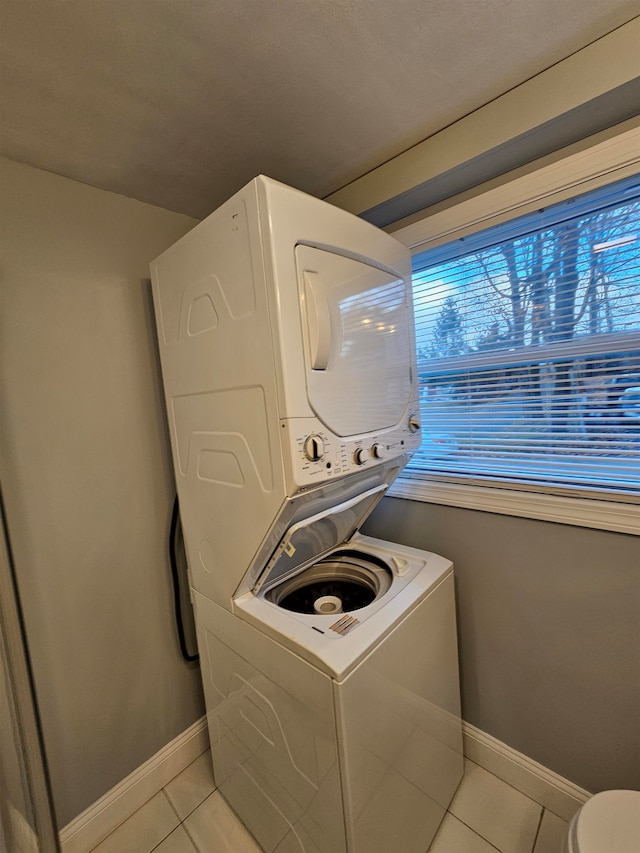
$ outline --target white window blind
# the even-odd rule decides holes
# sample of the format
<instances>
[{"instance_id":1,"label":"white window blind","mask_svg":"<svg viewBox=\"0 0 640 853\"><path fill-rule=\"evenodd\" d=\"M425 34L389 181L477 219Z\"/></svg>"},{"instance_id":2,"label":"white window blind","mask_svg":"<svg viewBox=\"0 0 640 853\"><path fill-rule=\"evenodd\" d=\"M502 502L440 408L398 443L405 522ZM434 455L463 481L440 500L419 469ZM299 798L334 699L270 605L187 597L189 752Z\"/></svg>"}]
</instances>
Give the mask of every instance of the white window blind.
<instances>
[{"instance_id":1,"label":"white window blind","mask_svg":"<svg viewBox=\"0 0 640 853\"><path fill-rule=\"evenodd\" d=\"M621 494L640 492L640 181L637 176L416 255L413 282L424 441L407 472L541 487L590 489Z\"/></svg>"}]
</instances>

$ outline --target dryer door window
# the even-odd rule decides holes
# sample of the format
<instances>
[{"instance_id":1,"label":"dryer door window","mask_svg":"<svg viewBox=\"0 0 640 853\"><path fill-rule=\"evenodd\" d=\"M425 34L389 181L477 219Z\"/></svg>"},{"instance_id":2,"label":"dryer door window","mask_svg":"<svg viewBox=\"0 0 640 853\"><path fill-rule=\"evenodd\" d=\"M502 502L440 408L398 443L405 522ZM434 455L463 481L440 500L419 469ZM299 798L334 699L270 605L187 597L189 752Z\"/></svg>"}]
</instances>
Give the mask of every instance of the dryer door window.
<instances>
[{"instance_id":1,"label":"dryer door window","mask_svg":"<svg viewBox=\"0 0 640 853\"><path fill-rule=\"evenodd\" d=\"M412 336L408 284L401 275L325 250L299 244L295 250L303 318L305 346L307 395L311 407L321 421L336 434L343 437L393 427L402 420L410 399L411 389Z\"/></svg>"}]
</instances>

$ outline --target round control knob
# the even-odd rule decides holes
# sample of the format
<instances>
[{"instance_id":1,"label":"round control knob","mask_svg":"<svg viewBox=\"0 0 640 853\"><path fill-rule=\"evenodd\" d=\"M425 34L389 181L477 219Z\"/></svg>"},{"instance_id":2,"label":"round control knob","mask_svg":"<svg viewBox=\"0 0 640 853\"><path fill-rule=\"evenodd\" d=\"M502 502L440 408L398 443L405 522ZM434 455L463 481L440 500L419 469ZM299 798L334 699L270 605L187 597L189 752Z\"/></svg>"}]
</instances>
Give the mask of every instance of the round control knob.
<instances>
[{"instance_id":1,"label":"round control knob","mask_svg":"<svg viewBox=\"0 0 640 853\"><path fill-rule=\"evenodd\" d=\"M374 457L379 459L383 457L384 453L384 446L379 443L373 443L371 450L372 454Z\"/></svg>"},{"instance_id":2,"label":"round control knob","mask_svg":"<svg viewBox=\"0 0 640 853\"><path fill-rule=\"evenodd\" d=\"M358 448L354 453L354 460L357 465L361 465L365 463L366 459L366 455L363 448Z\"/></svg>"},{"instance_id":3,"label":"round control knob","mask_svg":"<svg viewBox=\"0 0 640 853\"><path fill-rule=\"evenodd\" d=\"M317 435L310 435L305 439L303 449L304 449L304 453L307 459L314 462L319 461L322 457L324 453L324 444L321 438Z\"/></svg>"},{"instance_id":4,"label":"round control knob","mask_svg":"<svg viewBox=\"0 0 640 853\"><path fill-rule=\"evenodd\" d=\"M408 427L410 432L413 433L417 432L420 428L420 423L416 415L410 415L408 421Z\"/></svg>"}]
</instances>

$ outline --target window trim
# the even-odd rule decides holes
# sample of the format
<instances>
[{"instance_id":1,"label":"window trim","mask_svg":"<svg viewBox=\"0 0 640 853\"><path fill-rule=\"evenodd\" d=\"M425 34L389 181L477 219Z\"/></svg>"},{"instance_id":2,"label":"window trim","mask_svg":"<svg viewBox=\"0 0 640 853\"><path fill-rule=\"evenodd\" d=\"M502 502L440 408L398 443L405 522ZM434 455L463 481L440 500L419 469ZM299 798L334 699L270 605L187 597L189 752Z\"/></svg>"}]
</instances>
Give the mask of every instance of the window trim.
<instances>
[{"instance_id":1,"label":"window trim","mask_svg":"<svg viewBox=\"0 0 640 853\"><path fill-rule=\"evenodd\" d=\"M547 157L392 225L385 229L415 252L421 252L515 218L543 206L547 206L636 174L640 171L640 120L632 119L620 126L620 132L612 136L609 131ZM475 479L468 482L450 482L445 478L405 470L388 492L390 496L597 529L640 535L639 500L622 501L614 492L610 498L602 499L602 491L578 493L573 496L523 488L479 484Z\"/></svg>"},{"instance_id":2,"label":"window trim","mask_svg":"<svg viewBox=\"0 0 640 853\"><path fill-rule=\"evenodd\" d=\"M613 500L602 500L496 487L466 483L441 482L434 478L425 477L418 479L414 471L410 474L403 473L388 490L387 496L500 514L623 533L640 536L640 513L637 502L630 503Z\"/></svg>"}]
</instances>

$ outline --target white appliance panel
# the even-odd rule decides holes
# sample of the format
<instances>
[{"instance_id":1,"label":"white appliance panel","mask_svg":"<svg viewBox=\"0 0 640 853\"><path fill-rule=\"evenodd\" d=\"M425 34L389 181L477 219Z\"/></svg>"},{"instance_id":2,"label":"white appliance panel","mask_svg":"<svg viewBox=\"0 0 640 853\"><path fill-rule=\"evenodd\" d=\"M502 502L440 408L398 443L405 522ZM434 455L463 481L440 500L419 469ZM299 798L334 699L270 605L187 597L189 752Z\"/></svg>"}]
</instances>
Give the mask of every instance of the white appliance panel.
<instances>
[{"instance_id":1,"label":"white appliance panel","mask_svg":"<svg viewBox=\"0 0 640 853\"><path fill-rule=\"evenodd\" d=\"M334 640L335 646L350 644L356 664L341 681L300 658L298 650L278 641L287 635L269 635L194 594L216 783L265 851L294 851L298 853L384 853L401 848L404 853L424 853L432 839L463 773L453 581L450 563L422 551L428 577L421 598L394 623L370 621L356 632ZM434 578L434 563L445 571ZM392 543L384 543L386 553L395 551Z\"/></svg>"},{"instance_id":2,"label":"white appliance panel","mask_svg":"<svg viewBox=\"0 0 640 853\"><path fill-rule=\"evenodd\" d=\"M331 680L243 622L196 593L195 598L199 646L216 785L266 852L285 850L298 853L345 853L346 846L336 724Z\"/></svg>"},{"instance_id":3,"label":"white appliance panel","mask_svg":"<svg viewBox=\"0 0 640 853\"><path fill-rule=\"evenodd\" d=\"M424 853L435 835L460 781L463 772L453 574L449 574L406 617L341 684L333 682L336 702L349 849L355 853L384 853L401 849L403 853Z\"/></svg>"},{"instance_id":4,"label":"white appliance panel","mask_svg":"<svg viewBox=\"0 0 640 853\"><path fill-rule=\"evenodd\" d=\"M230 608L231 597L283 503L286 490L284 480L274 364L255 183L250 184L151 263L154 302L175 474L192 585L210 597Z\"/></svg>"},{"instance_id":5,"label":"white appliance panel","mask_svg":"<svg viewBox=\"0 0 640 853\"><path fill-rule=\"evenodd\" d=\"M334 433L342 437L393 428L405 418L411 398L411 317L406 284L401 272L377 268L368 263L309 246L297 245L295 252L304 318L307 392L311 407L318 418Z\"/></svg>"}]
</instances>

